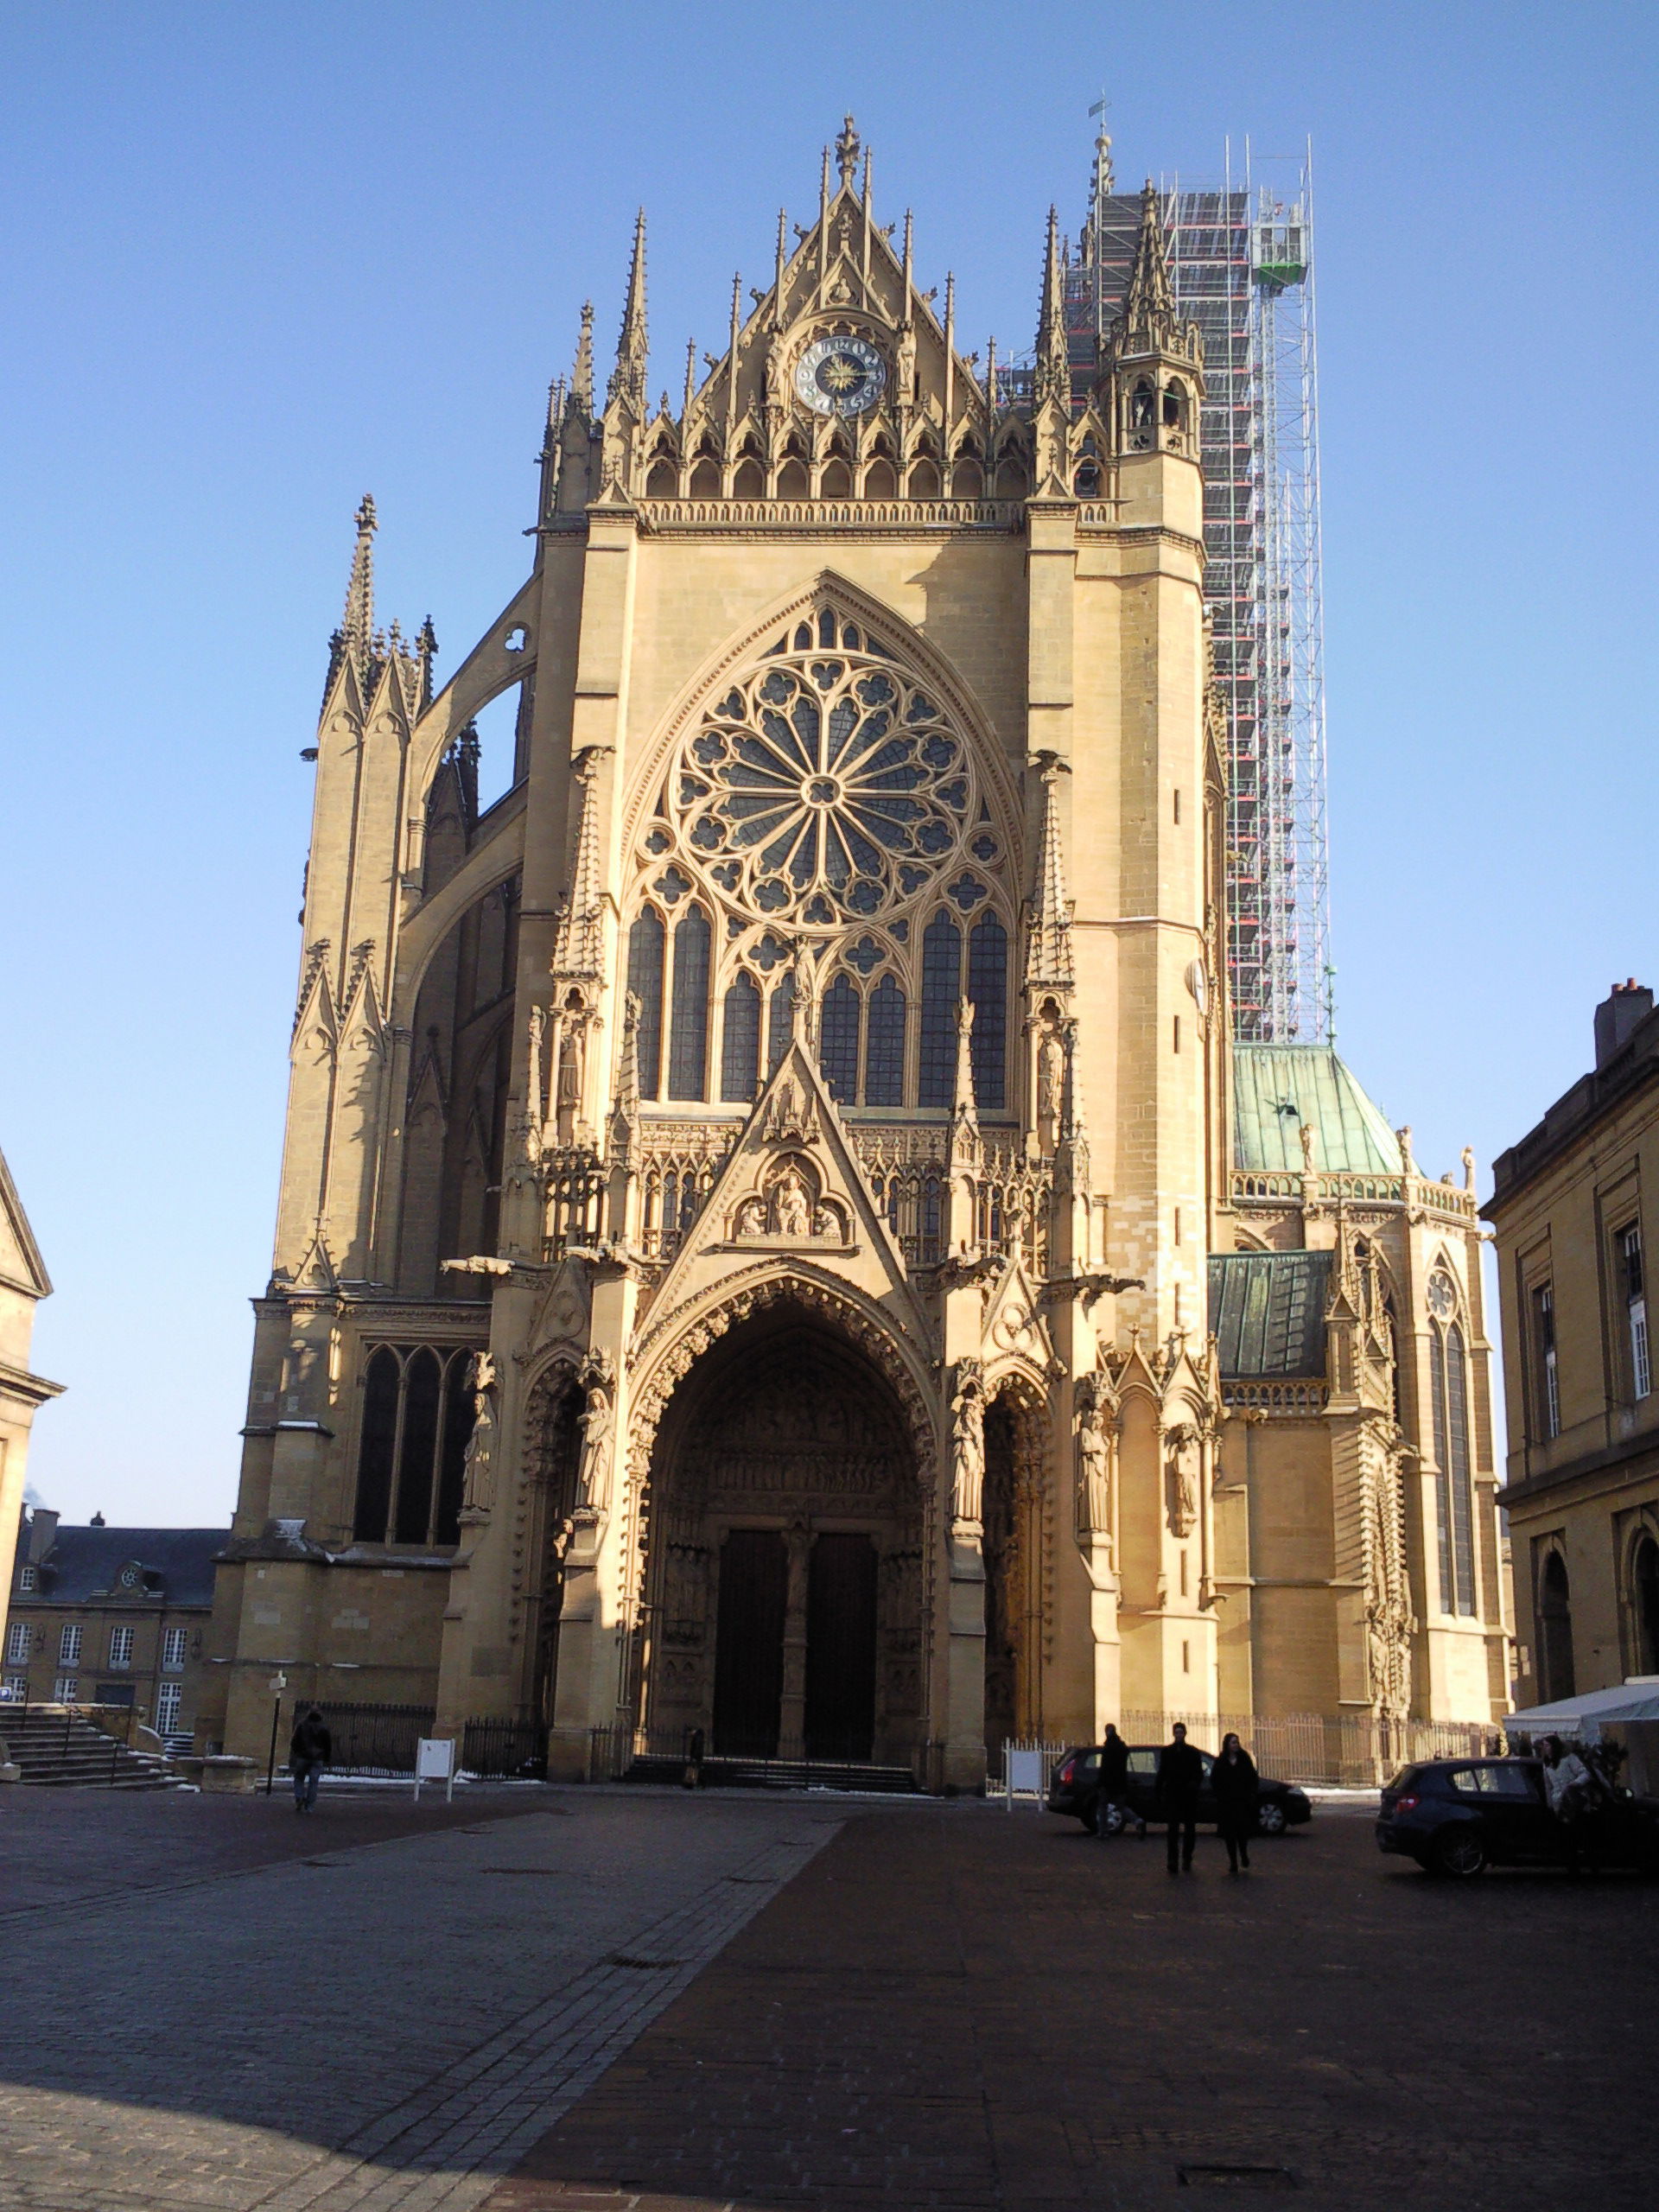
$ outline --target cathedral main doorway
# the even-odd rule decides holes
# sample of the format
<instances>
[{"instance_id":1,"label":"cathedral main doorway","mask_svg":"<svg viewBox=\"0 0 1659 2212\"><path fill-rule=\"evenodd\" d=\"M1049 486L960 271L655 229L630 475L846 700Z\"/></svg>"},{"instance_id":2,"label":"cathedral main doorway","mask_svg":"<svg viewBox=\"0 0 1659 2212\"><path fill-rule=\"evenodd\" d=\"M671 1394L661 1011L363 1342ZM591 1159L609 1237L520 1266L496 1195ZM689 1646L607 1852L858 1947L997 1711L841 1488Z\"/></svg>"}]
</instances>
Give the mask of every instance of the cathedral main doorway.
<instances>
[{"instance_id":1,"label":"cathedral main doorway","mask_svg":"<svg viewBox=\"0 0 1659 2212\"><path fill-rule=\"evenodd\" d=\"M716 1757L907 1764L924 1741L923 1516L913 1447L892 1387L861 1350L810 1310L774 1306L732 1331L691 1371L664 1412L647 1498L643 1706L651 1741L671 1750L686 1732L699 1728Z\"/></svg>"}]
</instances>

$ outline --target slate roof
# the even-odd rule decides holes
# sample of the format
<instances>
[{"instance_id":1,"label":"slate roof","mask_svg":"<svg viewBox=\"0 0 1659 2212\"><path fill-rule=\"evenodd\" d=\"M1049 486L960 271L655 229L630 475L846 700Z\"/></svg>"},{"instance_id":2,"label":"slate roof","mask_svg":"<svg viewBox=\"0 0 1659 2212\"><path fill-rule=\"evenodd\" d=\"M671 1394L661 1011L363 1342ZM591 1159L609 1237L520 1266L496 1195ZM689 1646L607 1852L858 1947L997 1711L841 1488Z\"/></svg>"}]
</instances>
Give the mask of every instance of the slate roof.
<instances>
[{"instance_id":1,"label":"slate roof","mask_svg":"<svg viewBox=\"0 0 1659 2212\"><path fill-rule=\"evenodd\" d=\"M1282 1252L1244 1252L1211 1255L1209 1261L1210 1327L1217 1338L1222 1374L1226 1379L1324 1376L1326 1369L1324 1322L1332 1255L1329 1250L1297 1250Z\"/></svg>"},{"instance_id":2,"label":"slate roof","mask_svg":"<svg viewBox=\"0 0 1659 2212\"><path fill-rule=\"evenodd\" d=\"M228 1529L138 1529L111 1527L60 1527L41 1562L35 1602L72 1605L112 1593L121 1567L136 1560L145 1571L145 1592L173 1606L212 1606L215 1558L227 1542Z\"/></svg>"},{"instance_id":3,"label":"slate roof","mask_svg":"<svg viewBox=\"0 0 1659 2212\"><path fill-rule=\"evenodd\" d=\"M1331 1046L1240 1045L1234 1052L1235 1166L1242 1170L1301 1172L1303 1161L1299 1124L1305 1120L1315 1128L1314 1168L1337 1172L1401 1173L1400 1146L1388 1122Z\"/></svg>"}]
</instances>

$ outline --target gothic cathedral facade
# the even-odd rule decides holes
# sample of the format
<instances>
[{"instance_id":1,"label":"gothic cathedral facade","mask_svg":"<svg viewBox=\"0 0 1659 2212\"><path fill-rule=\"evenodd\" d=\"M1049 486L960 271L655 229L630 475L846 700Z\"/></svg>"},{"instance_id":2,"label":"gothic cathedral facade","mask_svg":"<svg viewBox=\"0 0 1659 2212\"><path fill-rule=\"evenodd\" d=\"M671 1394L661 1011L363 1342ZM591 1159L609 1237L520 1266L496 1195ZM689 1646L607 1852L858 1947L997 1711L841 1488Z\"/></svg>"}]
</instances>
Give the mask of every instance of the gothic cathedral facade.
<instances>
[{"instance_id":1,"label":"gothic cathedral facade","mask_svg":"<svg viewBox=\"0 0 1659 2212\"><path fill-rule=\"evenodd\" d=\"M528 1731L556 1777L594 1772L596 1745L823 1761L908 1766L924 1788L975 1789L1007 1738L1086 1740L1124 1713L1414 1712L1486 1720L1503 1694L1503 1614L1490 1462L1473 1195L1421 1179L1384 1123L1361 1161L1333 1054L1251 1062L1250 1084L1300 1086L1282 1162L1283 1111L1242 1115L1224 959L1225 734L1206 670L1198 333L1176 315L1151 188L1124 311L1081 378L1066 351L1060 245L1051 217L1034 369L1010 398L914 279L910 227L878 225L849 122L806 229L779 229L774 272L677 411L648 400L643 219L609 387L595 394L590 325L549 413L531 572L453 678L435 690L432 642L375 628L367 501L322 713L274 1269L258 1314L238 1511L219 1573L216 1741L262 1749L275 1670L297 1695L432 1709L441 1734L484 1719ZM512 787L480 811L474 718L503 693L518 701ZM1465 1377L1462 1522L1429 1332L1457 1315Z\"/></svg>"}]
</instances>

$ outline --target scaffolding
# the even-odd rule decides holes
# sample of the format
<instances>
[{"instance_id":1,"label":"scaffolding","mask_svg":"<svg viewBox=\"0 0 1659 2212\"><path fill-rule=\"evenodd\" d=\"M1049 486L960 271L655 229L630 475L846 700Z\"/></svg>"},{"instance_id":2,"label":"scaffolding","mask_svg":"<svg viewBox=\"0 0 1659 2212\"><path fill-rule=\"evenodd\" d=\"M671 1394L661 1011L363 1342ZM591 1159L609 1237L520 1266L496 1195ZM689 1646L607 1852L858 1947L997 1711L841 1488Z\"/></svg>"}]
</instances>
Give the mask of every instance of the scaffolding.
<instances>
[{"instance_id":1,"label":"scaffolding","mask_svg":"<svg viewBox=\"0 0 1659 2212\"><path fill-rule=\"evenodd\" d=\"M1229 756L1227 926L1230 980L1236 1035L1243 1041L1323 1041L1332 1034L1332 1007L1329 940L1316 336L1310 162L1304 158L1282 181L1254 175L1247 146L1243 179L1234 180L1230 148L1221 186L1170 185L1160 190L1178 309L1202 331L1206 393L1201 423L1206 575L1215 676L1225 705ZM1065 268L1067 315L1077 404L1093 383L1098 346L1121 308L1139 232L1140 196L1113 192L1109 140L1102 134L1083 240Z\"/></svg>"}]
</instances>

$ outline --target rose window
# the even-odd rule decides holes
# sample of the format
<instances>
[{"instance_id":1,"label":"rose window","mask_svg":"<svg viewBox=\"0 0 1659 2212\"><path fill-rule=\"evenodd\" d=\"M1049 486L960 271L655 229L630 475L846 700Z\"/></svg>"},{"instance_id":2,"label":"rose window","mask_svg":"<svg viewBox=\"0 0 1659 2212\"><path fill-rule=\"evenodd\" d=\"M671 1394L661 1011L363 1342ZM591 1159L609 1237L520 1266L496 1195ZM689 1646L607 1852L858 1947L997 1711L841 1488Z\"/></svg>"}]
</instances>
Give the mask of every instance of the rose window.
<instances>
[{"instance_id":1,"label":"rose window","mask_svg":"<svg viewBox=\"0 0 1659 2212\"><path fill-rule=\"evenodd\" d=\"M935 699L884 659L862 652L800 651L774 655L708 710L669 782L664 804L683 844L730 906L749 914L824 926L894 909L918 897L956 859L979 810L967 749Z\"/></svg>"}]
</instances>

